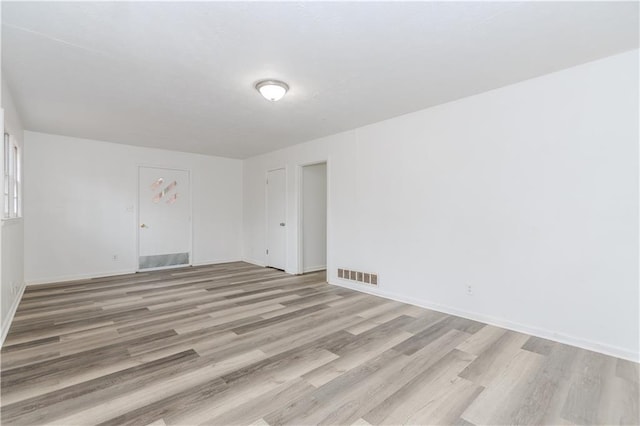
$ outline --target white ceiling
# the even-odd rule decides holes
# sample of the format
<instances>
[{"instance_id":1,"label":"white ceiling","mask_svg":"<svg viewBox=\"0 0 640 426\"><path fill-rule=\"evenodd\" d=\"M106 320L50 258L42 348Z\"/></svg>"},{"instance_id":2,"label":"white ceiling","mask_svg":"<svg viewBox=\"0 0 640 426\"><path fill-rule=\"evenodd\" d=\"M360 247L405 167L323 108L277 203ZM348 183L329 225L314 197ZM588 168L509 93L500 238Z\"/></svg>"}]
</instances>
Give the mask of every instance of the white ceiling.
<instances>
[{"instance_id":1,"label":"white ceiling","mask_svg":"<svg viewBox=\"0 0 640 426\"><path fill-rule=\"evenodd\" d=\"M2 68L26 127L30 130L146 146L240 158L251 156L432 106L638 47L638 2L538 2L302 3L171 3L167 2L105 3L2 3ZM262 78L284 79L292 88L287 96L275 105L263 99L252 86Z\"/></svg>"}]
</instances>

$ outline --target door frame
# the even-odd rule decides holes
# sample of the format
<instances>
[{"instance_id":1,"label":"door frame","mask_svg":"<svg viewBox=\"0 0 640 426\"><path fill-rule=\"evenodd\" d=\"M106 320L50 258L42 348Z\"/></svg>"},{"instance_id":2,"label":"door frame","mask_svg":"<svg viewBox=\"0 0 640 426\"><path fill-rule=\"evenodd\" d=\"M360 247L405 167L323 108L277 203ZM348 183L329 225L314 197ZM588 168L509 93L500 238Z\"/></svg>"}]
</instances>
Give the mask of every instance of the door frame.
<instances>
[{"instance_id":1,"label":"door frame","mask_svg":"<svg viewBox=\"0 0 640 426\"><path fill-rule=\"evenodd\" d=\"M136 202L135 206L136 210L135 215L136 219L135 226L136 232L135 251L136 255L135 262L135 272L143 272L160 270L181 268L193 266L193 198L192 175L191 170L178 167L154 164L142 163L138 163L136 168L137 174ZM174 265L152 268L140 269L139 263L140 243L140 189L141 185L140 178L140 168L152 168L186 172L188 177L189 191L188 189L189 199L188 209L189 213L189 263L184 265Z\"/></svg>"},{"instance_id":2,"label":"door frame","mask_svg":"<svg viewBox=\"0 0 640 426\"><path fill-rule=\"evenodd\" d=\"M289 244L287 242L287 238L288 234L287 225L289 223L288 216L288 202L289 200L287 188L288 178L287 166L280 166L282 167L268 168L265 173L265 267L272 267L269 263L269 256L266 252L269 248L269 190L268 181L269 173L279 170L284 170L285 178L284 176L285 186L284 190L285 194L285 254L284 252L285 260L285 272L288 270L287 265L287 260L289 248Z\"/></svg>"},{"instance_id":3,"label":"door frame","mask_svg":"<svg viewBox=\"0 0 640 426\"><path fill-rule=\"evenodd\" d=\"M297 210L297 268L296 274L300 275L304 274L304 253L303 206L304 188L303 181L303 168L309 166L320 164L326 164L326 270L329 271L329 256L330 220L329 216L330 190L330 165L329 159L323 159L299 164L296 166L297 188L296 192L297 198L296 208Z\"/></svg>"}]
</instances>

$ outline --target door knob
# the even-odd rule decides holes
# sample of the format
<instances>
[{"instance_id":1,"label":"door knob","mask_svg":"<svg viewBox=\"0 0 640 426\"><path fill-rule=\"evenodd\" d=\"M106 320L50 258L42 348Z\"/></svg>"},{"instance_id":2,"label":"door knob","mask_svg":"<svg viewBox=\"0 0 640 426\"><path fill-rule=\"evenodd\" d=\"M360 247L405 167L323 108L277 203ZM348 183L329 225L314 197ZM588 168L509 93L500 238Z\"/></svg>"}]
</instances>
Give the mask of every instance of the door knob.
<instances>
[{"instance_id":1,"label":"door knob","mask_svg":"<svg viewBox=\"0 0 640 426\"><path fill-rule=\"evenodd\" d=\"M148 228L148 226L147 225L143 223L143 224L140 225L140 228Z\"/></svg>"},{"instance_id":2,"label":"door knob","mask_svg":"<svg viewBox=\"0 0 640 426\"><path fill-rule=\"evenodd\" d=\"M284 224L286 223L282 222L281 221L280 226L284 227L286 225Z\"/></svg>"}]
</instances>

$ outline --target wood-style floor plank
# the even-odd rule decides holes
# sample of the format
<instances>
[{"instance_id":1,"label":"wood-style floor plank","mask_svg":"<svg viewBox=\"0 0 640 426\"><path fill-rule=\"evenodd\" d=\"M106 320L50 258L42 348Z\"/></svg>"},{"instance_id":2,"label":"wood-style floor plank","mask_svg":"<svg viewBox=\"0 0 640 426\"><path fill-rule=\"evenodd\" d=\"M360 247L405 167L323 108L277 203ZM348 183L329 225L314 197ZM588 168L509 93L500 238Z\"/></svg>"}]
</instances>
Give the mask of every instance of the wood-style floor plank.
<instances>
[{"instance_id":1,"label":"wood-style floor plank","mask_svg":"<svg viewBox=\"0 0 640 426\"><path fill-rule=\"evenodd\" d=\"M639 364L425 309L326 284L324 272L297 276L240 262L228 263L27 287L1 353L2 357L0 419L3 425L181 425L190 424L227 425L332 424L351 425L402 424L458 424L467 426L485 424L639 424Z\"/></svg>"}]
</instances>

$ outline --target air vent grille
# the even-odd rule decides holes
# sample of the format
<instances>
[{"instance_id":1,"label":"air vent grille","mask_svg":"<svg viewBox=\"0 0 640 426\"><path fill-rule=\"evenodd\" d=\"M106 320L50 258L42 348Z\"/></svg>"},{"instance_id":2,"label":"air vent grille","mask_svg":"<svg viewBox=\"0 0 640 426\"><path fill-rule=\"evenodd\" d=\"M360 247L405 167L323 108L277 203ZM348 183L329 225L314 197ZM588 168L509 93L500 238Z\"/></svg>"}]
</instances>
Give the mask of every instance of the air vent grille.
<instances>
[{"instance_id":1,"label":"air vent grille","mask_svg":"<svg viewBox=\"0 0 640 426\"><path fill-rule=\"evenodd\" d=\"M364 272L355 271L342 268L338 268L338 278L354 281L365 284L374 286L378 286L378 275L376 274Z\"/></svg>"}]
</instances>

